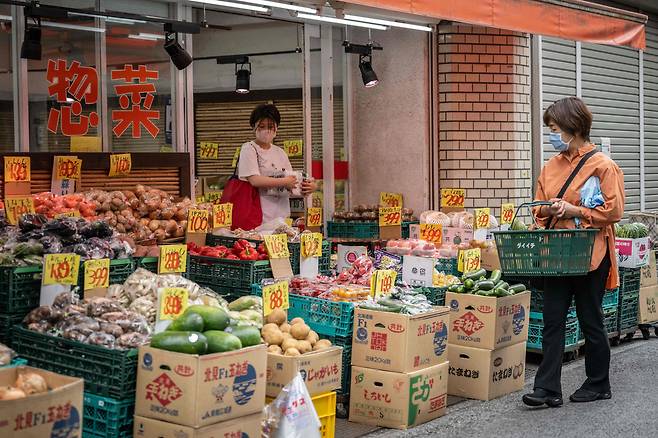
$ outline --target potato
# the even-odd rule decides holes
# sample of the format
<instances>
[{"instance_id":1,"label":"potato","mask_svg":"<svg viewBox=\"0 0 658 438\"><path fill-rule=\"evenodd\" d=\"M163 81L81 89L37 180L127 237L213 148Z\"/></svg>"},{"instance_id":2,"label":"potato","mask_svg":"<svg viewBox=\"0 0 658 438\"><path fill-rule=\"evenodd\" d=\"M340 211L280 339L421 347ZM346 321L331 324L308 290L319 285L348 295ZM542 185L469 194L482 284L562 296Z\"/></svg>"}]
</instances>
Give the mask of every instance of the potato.
<instances>
[{"instance_id":1,"label":"potato","mask_svg":"<svg viewBox=\"0 0 658 438\"><path fill-rule=\"evenodd\" d=\"M294 325L298 323L300 323L304 324L305 322L302 317L297 317L290 321L290 325Z\"/></svg>"},{"instance_id":2,"label":"potato","mask_svg":"<svg viewBox=\"0 0 658 438\"><path fill-rule=\"evenodd\" d=\"M295 348L290 348L286 350L284 355L287 356L301 356L301 353Z\"/></svg>"},{"instance_id":3,"label":"potato","mask_svg":"<svg viewBox=\"0 0 658 438\"><path fill-rule=\"evenodd\" d=\"M291 327L291 325L285 322L279 326L279 329L284 333L290 333Z\"/></svg>"},{"instance_id":4,"label":"potato","mask_svg":"<svg viewBox=\"0 0 658 438\"><path fill-rule=\"evenodd\" d=\"M263 325L261 332L264 333L267 331L275 330L280 331L278 325L277 325L273 323L270 323Z\"/></svg>"},{"instance_id":5,"label":"potato","mask_svg":"<svg viewBox=\"0 0 658 438\"><path fill-rule=\"evenodd\" d=\"M297 342L296 340L292 338L287 338L289 339L285 339L282 341L281 348L285 351L286 351L290 348L296 348L297 346Z\"/></svg>"},{"instance_id":6,"label":"potato","mask_svg":"<svg viewBox=\"0 0 658 438\"><path fill-rule=\"evenodd\" d=\"M283 351L279 345L270 345L267 350L269 354L270 353L281 355L283 354Z\"/></svg>"},{"instance_id":7,"label":"potato","mask_svg":"<svg viewBox=\"0 0 658 438\"><path fill-rule=\"evenodd\" d=\"M266 321L269 323L275 323L276 325L280 325L286 322L287 316L285 311L281 309L275 309L273 312L266 317Z\"/></svg>"},{"instance_id":8,"label":"potato","mask_svg":"<svg viewBox=\"0 0 658 438\"><path fill-rule=\"evenodd\" d=\"M312 346L310 342L303 340L297 342L297 347L298 351L302 354L307 353L312 351Z\"/></svg>"},{"instance_id":9,"label":"potato","mask_svg":"<svg viewBox=\"0 0 658 438\"><path fill-rule=\"evenodd\" d=\"M311 345L315 345L319 339L319 336L315 331L311 330L305 340L309 342Z\"/></svg>"},{"instance_id":10,"label":"potato","mask_svg":"<svg viewBox=\"0 0 658 438\"><path fill-rule=\"evenodd\" d=\"M313 351L317 351L325 349L331 347L332 345L331 341L324 339L320 339L322 340L318 340L313 348Z\"/></svg>"},{"instance_id":11,"label":"potato","mask_svg":"<svg viewBox=\"0 0 658 438\"><path fill-rule=\"evenodd\" d=\"M304 340L309 335L310 331L310 327L307 325L303 323L296 323L298 324L293 324L291 329L291 333L294 338L298 340Z\"/></svg>"},{"instance_id":12,"label":"potato","mask_svg":"<svg viewBox=\"0 0 658 438\"><path fill-rule=\"evenodd\" d=\"M270 330L262 333L263 338L267 344L268 345L281 345L284 340L283 338L283 334L277 329L275 330Z\"/></svg>"}]
</instances>

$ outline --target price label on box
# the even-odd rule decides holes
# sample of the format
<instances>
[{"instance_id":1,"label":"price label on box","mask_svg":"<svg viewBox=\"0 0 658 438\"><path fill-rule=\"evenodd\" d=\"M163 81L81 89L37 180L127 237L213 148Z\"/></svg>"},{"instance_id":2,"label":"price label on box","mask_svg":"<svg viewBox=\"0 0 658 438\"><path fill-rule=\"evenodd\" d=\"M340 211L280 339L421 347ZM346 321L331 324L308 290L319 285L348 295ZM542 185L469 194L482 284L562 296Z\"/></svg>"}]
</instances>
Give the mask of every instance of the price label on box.
<instances>
[{"instance_id":1,"label":"price label on box","mask_svg":"<svg viewBox=\"0 0 658 438\"><path fill-rule=\"evenodd\" d=\"M207 233L209 230L209 212L206 210L194 209L190 209L188 212L187 233Z\"/></svg>"},{"instance_id":2,"label":"price label on box","mask_svg":"<svg viewBox=\"0 0 658 438\"><path fill-rule=\"evenodd\" d=\"M371 294L375 299L381 296L390 294L392 292L395 285L395 281L397 276L397 272L393 270L376 270L373 274L371 281Z\"/></svg>"},{"instance_id":3,"label":"price label on box","mask_svg":"<svg viewBox=\"0 0 658 438\"><path fill-rule=\"evenodd\" d=\"M213 204L213 228L230 228L232 225L233 207L233 203L226 203L222 204Z\"/></svg>"},{"instance_id":4,"label":"price label on box","mask_svg":"<svg viewBox=\"0 0 658 438\"><path fill-rule=\"evenodd\" d=\"M53 217L56 219L68 217L80 217L80 212L76 210L66 212L57 214Z\"/></svg>"},{"instance_id":5,"label":"price label on box","mask_svg":"<svg viewBox=\"0 0 658 438\"><path fill-rule=\"evenodd\" d=\"M74 156L57 156L55 162L55 178L59 180L78 180L81 176L81 172L82 160Z\"/></svg>"},{"instance_id":6,"label":"price label on box","mask_svg":"<svg viewBox=\"0 0 658 438\"><path fill-rule=\"evenodd\" d=\"M318 257L322 257L322 237L323 237L321 233L305 233L301 235L301 255L303 258Z\"/></svg>"},{"instance_id":7,"label":"price label on box","mask_svg":"<svg viewBox=\"0 0 658 438\"><path fill-rule=\"evenodd\" d=\"M130 174L132 166L131 154L111 154L110 157L110 166L109 175L110 177L117 176L124 176Z\"/></svg>"},{"instance_id":8,"label":"price label on box","mask_svg":"<svg viewBox=\"0 0 658 438\"><path fill-rule=\"evenodd\" d=\"M189 294L187 288L179 287L168 287L162 289L159 297L158 316L158 320L174 320L184 312L188 308Z\"/></svg>"},{"instance_id":9,"label":"price label on box","mask_svg":"<svg viewBox=\"0 0 658 438\"><path fill-rule=\"evenodd\" d=\"M321 227L323 222L322 212L322 208L310 207L307 211L307 220L306 227Z\"/></svg>"},{"instance_id":10,"label":"price label on box","mask_svg":"<svg viewBox=\"0 0 658 438\"><path fill-rule=\"evenodd\" d=\"M475 214L474 221L475 229L486 229L490 228L490 208L486 207L484 208L479 208L475 209Z\"/></svg>"},{"instance_id":11,"label":"price label on box","mask_svg":"<svg viewBox=\"0 0 658 438\"><path fill-rule=\"evenodd\" d=\"M479 270L481 266L481 252L480 248L475 248L462 251L463 253L463 271L465 274L471 272Z\"/></svg>"},{"instance_id":12,"label":"price label on box","mask_svg":"<svg viewBox=\"0 0 658 438\"><path fill-rule=\"evenodd\" d=\"M379 207L403 207L403 195L398 193L380 192L380 198Z\"/></svg>"},{"instance_id":13,"label":"price label on box","mask_svg":"<svg viewBox=\"0 0 658 438\"><path fill-rule=\"evenodd\" d=\"M428 242L441 244L443 240L443 228L441 224L420 224L420 239Z\"/></svg>"},{"instance_id":14,"label":"price label on box","mask_svg":"<svg viewBox=\"0 0 658 438\"><path fill-rule=\"evenodd\" d=\"M514 215L515 207L513 203L505 203L501 205L501 225L505 224L510 225L512 224L513 219Z\"/></svg>"},{"instance_id":15,"label":"price label on box","mask_svg":"<svg viewBox=\"0 0 658 438\"><path fill-rule=\"evenodd\" d=\"M295 140L284 140L284 149L286 153L289 157L297 157L302 156L303 152L303 140L299 139Z\"/></svg>"},{"instance_id":16,"label":"price label on box","mask_svg":"<svg viewBox=\"0 0 658 438\"><path fill-rule=\"evenodd\" d=\"M200 142L199 149L199 159L204 160L217 160L219 157L219 144L212 142Z\"/></svg>"},{"instance_id":17,"label":"price label on box","mask_svg":"<svg viewBox=\"0 0 658 438\"><path fill-rule=\"evenodd\" d=\"M441 207L456 208L464 208L465 202L465 189L445 188L447 189L441 189Z\"/></svg>"},{"instance_id":18,"label":"price label on box","mask_svg":"<svg viewBox=\"0 0 658 438\"><path fill-rule=\"evenodd\" d=\"M25 214L35 214L33 197L7 197L5 200L5 211L8 222L12 225L17 225L21 216Z\"/></svg>"},{"instance_id":19,"label":"price label on box","mask_svg":"<svg viewBox=\"0 0 658 438\"><path fill-rule=\"evenodd\" d=\"M186 272L187 266L187 245L164 245L160 247L160 254L158 262L158 274L178 273L182 273Z\"/></svg>"},{"instance_id":20,"label":"price label on box","mask_svg":"<svg viewBox=\"0 0 658 438\"><path fill-rule=\"evenodd\" d=\"M400 226L402 221L401 220L401 207L380 207L379 210L379 227L392 226Z\"/></svg>"},{"instance_id":21,"label":"price label on box","mask_svg":"<svg viewBox=\"0 0 658 438\"><path fill-rule=\"evenodd\" d=\"M78 282L80 256L76 254L46 254L44 257L44 265L42 281L43 285L53 285L58 284L75 286Z\"/></svg>"},{"instance_id":22,"label":"price label on box","mask_svg":"<svg viewBox=\"0 0 658 438\"><path fill-rule=\"evenodd\" d=\"M31 181L31 164L30 157L4 156L4 182L27 182Z\"/></svg>"},{"instance_id":23,"label":"price label on box","mask_svg":"<svg viewBox=\"0 0 658 438\"><path fill-rule=\"evenodd\" d=\"M263 308L264 316L267 316L277 309L286 310L289 308L289 287L287 279L274 284L263 287Z\"/></svg>"},{"instance_id":24,"label":"price label on box","mask_svg":"<svg viewBox=\"0 0 658 438\"><path fill-rule=\"evenodd\" d=\"M106 258L104 259L98 259L88 260L84 262L84 290L86 291L90 289L101 288L109 288L109 281L110 259Z\"/></svg>"},{"instance_id":25,"label":"price label on box","mask_svg":"<svg viewBox=\"0 0 658 438\"><path fill-rule=\"evenodd\" d=\"M290 257L289 249L288 248L287 235L283 234L278 234L276 235L268 235L264 236L265 245L270 259L285 259Z\"/></svg>"}]
</instances>

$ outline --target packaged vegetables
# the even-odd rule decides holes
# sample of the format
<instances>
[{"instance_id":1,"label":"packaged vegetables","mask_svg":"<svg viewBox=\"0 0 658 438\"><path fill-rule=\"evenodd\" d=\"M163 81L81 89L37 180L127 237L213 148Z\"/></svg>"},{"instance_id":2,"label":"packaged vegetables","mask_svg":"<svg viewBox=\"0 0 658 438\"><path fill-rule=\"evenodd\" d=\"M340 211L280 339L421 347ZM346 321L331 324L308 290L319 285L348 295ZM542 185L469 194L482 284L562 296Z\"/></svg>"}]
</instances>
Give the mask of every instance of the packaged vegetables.
<instances>
[{"instance_id":1,"label":"packaged vegetables","mask_svg":"<svg viewBox=\"0 0 658 438\"><path fill-rule=\"evenodd\" d=\"M193 255L217 258L222 258L232 260L243 260L250 261L265 260L269 259L263 242L257 246L244 239L241 239L236 241L232 247L220 246L215 247L209 246L199 246L190 241L187 245L188 252Z\"/></svg>"}]
</instances>

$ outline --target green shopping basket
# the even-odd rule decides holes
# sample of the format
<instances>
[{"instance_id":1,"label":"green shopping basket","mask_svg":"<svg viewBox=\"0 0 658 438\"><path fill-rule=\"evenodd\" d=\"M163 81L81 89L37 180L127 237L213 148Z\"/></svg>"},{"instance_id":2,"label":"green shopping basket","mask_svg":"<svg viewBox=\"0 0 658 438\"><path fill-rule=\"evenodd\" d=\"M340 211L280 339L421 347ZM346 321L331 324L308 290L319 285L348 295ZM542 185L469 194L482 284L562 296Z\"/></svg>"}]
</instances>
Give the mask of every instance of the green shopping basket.
<instances>
[{"instance_id":1,"label":"green shopping basket","mask_svg":"<svg viewBox=\"0 0 658 438\"><path fill-rule=\"evenodd\" d=\"M547 230L517 231L495 231L494 234L502 270L505 275L526 276L570 276L583 275L588 273L590 266L594 241L599 229L549 229ZM520 208L552 204L546 201L537 201L522 204L517 208L514 218L518 215Z\"/></svg>"}]
</instances>

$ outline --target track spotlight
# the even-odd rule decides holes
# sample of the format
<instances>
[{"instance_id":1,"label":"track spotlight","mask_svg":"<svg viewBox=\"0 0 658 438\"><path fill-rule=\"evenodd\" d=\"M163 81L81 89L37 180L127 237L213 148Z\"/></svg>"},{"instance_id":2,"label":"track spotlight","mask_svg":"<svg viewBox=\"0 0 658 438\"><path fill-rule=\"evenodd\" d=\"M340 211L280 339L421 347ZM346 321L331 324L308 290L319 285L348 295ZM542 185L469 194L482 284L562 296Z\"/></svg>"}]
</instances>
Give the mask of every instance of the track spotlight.
<instances>
[{"instance_id":1,"label":"track spotlight","mask_svg":"<svg viewBox=\"0 0 658 438\"><path fill-rule=\"evenodd\" d=\"M22 59L37 60L41 60L42 47L41 44L41 33L40 20L37 20L37 24L34 26L29 26L26 19L24 36L24 40L21 46L20 56Z\"/></svg>"},{"instance_id":2,"label":"track spotlight","mask_svg":"<svg viewBox=\"0 0 658 438\"><path fill-rule=\"evenodd\" d=\"M372 66L372 50L383 50L383 48L379 46L374 46L371 42L366 45L349 43L349 41L344 41L343 45L345 48L345 53L359 54L359 68L365 88L370 88L376 86L379 82L378 78Z\"/></svg>"},{"instance_id":3,"label":"track spotlight","mask_svg":"<svg viewBox=\"0 0 658 438\"><path fill-rule=\"evenodd\" d=\"M178 34L170 32L165 32L165 41L164 48L169 55L173 64L180 70L184 69L192 63L192 58L190 54L180 45L177 38Z\"/></svg>"},{"instance_id":4,"label":"track spotlight","mask_svg":"<svg viewBox=\"0 0 658 438\"><path fill-rule=\"evenodd\" d=\"M251 67L251 63L241 64L239 68L237 63L236 66L236 93L242 94L246 94L250 92L250 83Z\"/></svg>"}]
</instances>

